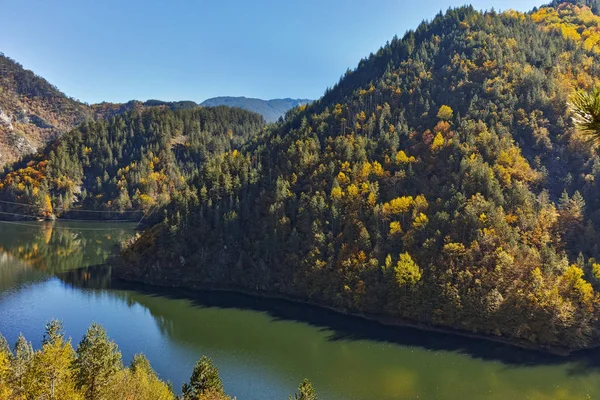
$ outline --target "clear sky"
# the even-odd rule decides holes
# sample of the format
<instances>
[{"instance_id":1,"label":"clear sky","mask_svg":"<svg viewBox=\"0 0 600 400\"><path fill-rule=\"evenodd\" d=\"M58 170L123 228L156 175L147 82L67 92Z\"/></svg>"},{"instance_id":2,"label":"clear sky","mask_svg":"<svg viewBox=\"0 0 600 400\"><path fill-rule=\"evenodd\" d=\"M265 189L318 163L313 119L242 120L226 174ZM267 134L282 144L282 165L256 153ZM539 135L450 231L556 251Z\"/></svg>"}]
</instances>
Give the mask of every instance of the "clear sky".
<instances>
[{"instance_id":1,"label":"clear sky","mask_svg":"<svg viewBox=\"0 0 600 400\"><path fill-rule=\"evenodd\" d=\"M354 68L360 59L375 51L396 34L401 37L409 29L415 28L422 20L433 18L438 11L465 4L467 0L207 0L3 0L0 10L0 51L47 79L68 95L85 102L93 103L103 101L122 102L134 99L191 100L198 101L221 95L267 98L317 98L349 68ZM525 11L548 2L543 0L471 0L476 9L513 9Z\"/></svg>"}]
</instances>

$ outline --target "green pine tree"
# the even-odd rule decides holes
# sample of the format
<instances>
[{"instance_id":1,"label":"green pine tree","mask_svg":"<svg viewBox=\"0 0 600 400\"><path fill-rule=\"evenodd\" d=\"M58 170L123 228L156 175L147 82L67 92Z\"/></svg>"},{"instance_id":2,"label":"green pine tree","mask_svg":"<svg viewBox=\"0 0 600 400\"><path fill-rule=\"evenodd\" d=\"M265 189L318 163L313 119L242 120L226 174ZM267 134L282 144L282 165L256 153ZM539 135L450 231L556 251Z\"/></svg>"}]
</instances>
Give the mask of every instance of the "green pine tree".
<instances>
[{"instance_id":1,"label":"green pine tree","mask_svg":"<svg viewBox=\"0 0 600 400\"><path fill-rule=\"evenodd\" d=\"M310 381L306 377L298 387L298 392L293 397L291 396L288 398L291 400L317 400L317 395Z\"/></svg>"},{"instance_id":2,"label":"green pine tree","mask_svg":"<svg viewBox=\"0 0 600 400\"><path fill-rule=\"evenodd\" d=\"M73 367L75 372L75 379L77 387L85 390L85 395L86 399L93 400L97 399L102 388L109 382L110 378L122 368L122 360L121 355L116 344L108 338L105 329L97 323L93 323L88 329L82 340L79 344L76 351L77 357L73 363Z\"/></svg>"},{"instance_id":3,"label":"green pine tree","mask_svg":"<svg viewBox=\"0 0 600 400\"><path fill-rule=\"evenodd\" d=\"M0 353L4 353L6 355L12 355L12 353L9 345L8 342L5 337L1 334L0 335Z\"/></svg>"},{"instance_id":4,"label":"green pine tree","mask_svg":"<svg viewBox=\"0 0 600 400\"><path fill-rule=\"evenodd\" d=\"M34 352L31 343L26 340L24 336L20 334L15 344L11 365L11 368L13 372L14 386L16 394L20 394L25 393L27 376L34 356Z\"/></svg>"},{"instance_id":5,"label":"green pine tree","mask_svg":"<svg viewBox=\"0 0 600 400\"><path fill-rule=\"evenodd\" d=\"M198 399L200 395L210 392L222 394L223 392L223 385L217 368L208 357L203 356L196 364L192 373L189 384L184 384L182 388L183 396L184 400L194 400Z\"/></svg>"}]
</instances>

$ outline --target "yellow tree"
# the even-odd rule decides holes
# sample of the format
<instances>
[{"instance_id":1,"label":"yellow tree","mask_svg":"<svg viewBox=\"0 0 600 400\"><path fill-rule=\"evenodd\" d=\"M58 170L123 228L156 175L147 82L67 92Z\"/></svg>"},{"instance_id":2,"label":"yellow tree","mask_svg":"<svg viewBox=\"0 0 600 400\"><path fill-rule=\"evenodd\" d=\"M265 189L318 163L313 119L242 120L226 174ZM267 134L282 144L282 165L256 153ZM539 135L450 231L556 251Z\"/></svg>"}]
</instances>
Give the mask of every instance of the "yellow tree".
<instances>
[{"instance_id":1,"label":"yellow tree","mask_svg":"<svg viewBox=\"0 0 600 400\"><path fill-rule=\"evenodd\" d=\"M561 277L561 281L563 288L563 292L565 296L569 296L577 301L586 308L591 310L593 307L593 302L595 294L592 285L584 279L584 273L582 269L575 265L571 265L564 273Z\"/></svg>"},{"instance_id":2,"label":"yellow tree","mask_svg":"<svg viewBox=\"0 0 600 400\"><path fill-rule=\"evenodd\" d=\"M136 354L129 368L124 369L112 376L108 384L102 391L103 397L107 399L124 399L147 400L172 400L175 398L168 385L164 382L160 380L150 365L149 361L142 354Z\"/></svg>"},{"instance_id":3,"label":"yellow tree","mask_svg":"<svg viewBox=\"0 0 600 400\"><path fill-rule=\"evenodd\" d=\"M42 215L46 217L50 217L53 213L53 209L50 197L47 193L43 198L42 205Z\"/></svg>"},{"instance_id":4,"label":"yellow tree","mask_svg":"<svg viewBox=\"0 0 600 400\"><path fill-rule=\"evenodd\" d=\"M409 211L411 206L414 204L414 200L412 196L403 196L391 200L390 202L383 204L382 209L383 213L387 216L403 214Z\"/></svg>"},{"instance_id":5,"label":"yellow tree","mask_svg":"<svg viewBox=\"0 0 600 400\"><path fill-rule=\"evenodd\" d=\"M442 105L439 110L437 114L437 117L442 120L447 121L452 119L453 115L453 109L450 107L446 105Z\"/></svg>"},{"instance_id":6,"label":"yellow tree","mask_svg":"<svg viewBox=\"0 0 600 400\"><path fill-rule=\"evenodd\" d=\"M415 284L420 280L422 276L422 272L418 265L414 262L412 258L408 252L401 254L400 255L399 259L394 269L396 282L400 287L411 286Z\"/></svg>"},{"instance_id":7,"label":"yellow tree","mask_svg":"<svg viewBox=\"0 0 600 400\"><path fill-rule=\"evenodd\" d=\"M431 145L431 151L436 152L444 147L445 143L445 140L441 132L438 132L435 137Z\"/></svg>"},{"instance_id":8,"label":"yellow tree","mask_svg":"<svg viewBox=\"0 0 600 400\"><path fill-rule=\"evenodd\" d=\"M13 392L9 385L11 375L9 354L7 352L0 350L0 400L8 400L13 398Z\"/></svg>"},{"instance_id":9,"label":"yellow tree","mask_svg":"<svg viewBox=\"0 0 600 400\"><path fill-rule=\"evenodd\" d=\"M70 400L81 399L82 395L76 390L71 368L70 367L75 358L75 353L71 345L70 340L65 339L62 329L62 323L56 320L52 320L46 326L46 331L41 349L35 354L33 362L33 369L36 383L34 386L39 398L58 399Z\"/></svg>"}]
</instances>

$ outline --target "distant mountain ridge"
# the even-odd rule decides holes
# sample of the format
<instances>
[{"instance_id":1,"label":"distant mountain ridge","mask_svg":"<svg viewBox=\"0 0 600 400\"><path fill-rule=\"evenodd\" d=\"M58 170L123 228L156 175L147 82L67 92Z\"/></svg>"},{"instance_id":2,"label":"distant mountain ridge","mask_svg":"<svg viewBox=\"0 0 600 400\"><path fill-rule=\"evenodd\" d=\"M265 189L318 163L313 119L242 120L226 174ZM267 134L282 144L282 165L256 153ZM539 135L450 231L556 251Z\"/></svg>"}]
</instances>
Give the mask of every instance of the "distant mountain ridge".
<instances>
[{"instance_id":1,"label":"distant mountain ridge","mask_svg":"<svg viewBox=\"0 0 600 400\"><path fill-rule=\"evenodd\" d=\"M105 102L89 105L67 96L45 79L26 69L16 61L0 53L0 166L7 165L26 155L33 153L48 143L74 128L84 121L112 117L136 109L142 110L152 107L164 107L172 110L189 109L199 107L197 103L190 101L167 102L158 100L149 100L144 102L133 100L126 103L111 103Z\"/></svg>"},{"instance_id":2,"label":"distant mountain ridge","mask_svg":"<svg viewBox=\"0 0 600 400\"><path fill-rule=\"evenodd\" d=\"M241 97L218 97L206 100L201 104L191 101L164 101L153 99L145 101L132 100L125 103L113 103L105 102L89 105L66 95L45 79L26 69L19 63L0 52L0 167L10 164L29 154L33 153L55 139L86 121L113 117L135 109L140 110L156 107L174 110L191 109L201 106L210 107L225 105L239 108L261 114L267 122L274 122L292 108L312 102L306 99L281 99L265 100Z\"/></svg>"},{"instance_id":3,"label":"distant mountain ridge","mask_svg":"<svg viewBox=\"0 0 600 400\"><path fill-rule=\"evenodd\" d=\"M305 105L312 102L312 100L306 99L293 99L289 98L279 99L264 100L256 98L238 97L223 96L208 99L199 104L202 106L218 106L223 105L231 107L236 107L261 114L267 122L274 122L285 115L287 111L298 106Z\"/></svg>"}]
</instances>

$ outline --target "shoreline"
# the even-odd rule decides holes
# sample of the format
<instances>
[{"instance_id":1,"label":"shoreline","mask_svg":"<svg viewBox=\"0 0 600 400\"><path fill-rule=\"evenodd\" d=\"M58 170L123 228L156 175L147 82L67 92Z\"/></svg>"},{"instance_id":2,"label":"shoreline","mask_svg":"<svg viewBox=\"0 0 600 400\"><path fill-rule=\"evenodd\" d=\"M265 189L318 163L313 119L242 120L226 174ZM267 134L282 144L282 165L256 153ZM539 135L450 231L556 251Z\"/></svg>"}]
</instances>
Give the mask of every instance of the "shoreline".
<instances>
[{"instance_id":1,"label":"shoreline","mask_svg":"<svg viewBox=\"0 0 600 400\"><path fill-rule=\"evenodd\" d=\"M475 339L505 345L524 350L536 352L546 355L557 356L567 358L581 351L588 351L600 347L598 344L584 349L573 350L565 347L553 346L543 346L521 340L512 340L506 337L475 333L458 329L421 323L409 320L380 315L347 312L333 307L278 293L265 291L253 291L231 287L218 287L198 284L186 285L174 283L160 284L146 281L136 278L132 278L130 274L124 273L123 266L119 265L113 271L113 278L126 283L145 285L151 287L166 289L178 289L188 291L192 293L225 293L245 296L257 299L279 301L301 306L313 307L333 312L339 315L379 324L383 327L400 328L408 328L427 332L457 336L469 339Z\"/></svg>"}]
</instances>

